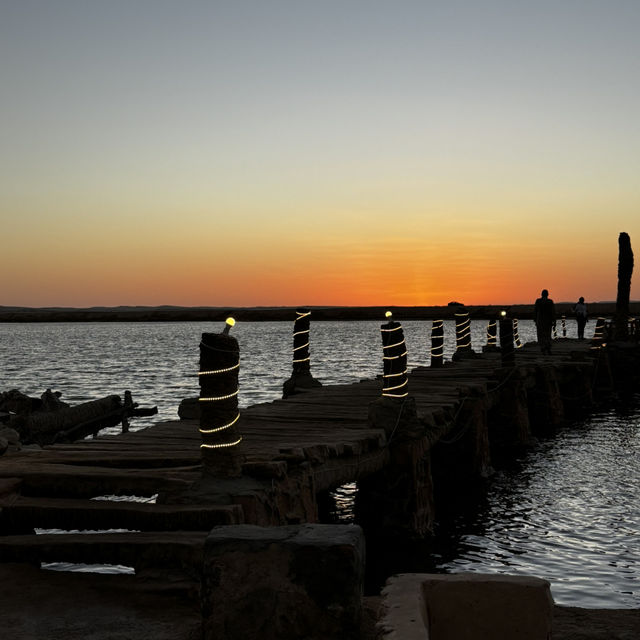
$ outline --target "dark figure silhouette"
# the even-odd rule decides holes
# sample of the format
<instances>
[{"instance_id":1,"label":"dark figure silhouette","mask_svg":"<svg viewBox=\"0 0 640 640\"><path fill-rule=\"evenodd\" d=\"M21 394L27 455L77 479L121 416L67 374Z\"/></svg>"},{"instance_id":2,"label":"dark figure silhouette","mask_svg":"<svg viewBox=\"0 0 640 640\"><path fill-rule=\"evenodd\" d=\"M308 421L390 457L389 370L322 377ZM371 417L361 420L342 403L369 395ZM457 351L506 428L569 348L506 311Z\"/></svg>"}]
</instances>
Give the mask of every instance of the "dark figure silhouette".
<instances>
[{"instance_id":1,"label":"dark figure silhouette","mask_svg":"<svg viewBox=\"0 0 640 640\"><path fill-rule=\"evenodd\" d=\"M552 330L556 323L555 314L555 308L553 300L548 297L550 295L545 288L541 293L541 297L536 300L534 308L534 319L536 326L538 343L543 354L551 354L551 342Z\"/></svg>"},{"instance_id":2,"label":"dark figure silhouette","mask_svg":"<svg viewBox=\"0 0 640 640\"><path fill-rule=\"evenodd\" d=\"M573 309L574 315L575 313L577 323L578 339L584 339L584 334L585 326L588 320L587 311L587 307L584 301L584 297L580 297L578 302L574 305Z\"/></svg>"}]
</instances>

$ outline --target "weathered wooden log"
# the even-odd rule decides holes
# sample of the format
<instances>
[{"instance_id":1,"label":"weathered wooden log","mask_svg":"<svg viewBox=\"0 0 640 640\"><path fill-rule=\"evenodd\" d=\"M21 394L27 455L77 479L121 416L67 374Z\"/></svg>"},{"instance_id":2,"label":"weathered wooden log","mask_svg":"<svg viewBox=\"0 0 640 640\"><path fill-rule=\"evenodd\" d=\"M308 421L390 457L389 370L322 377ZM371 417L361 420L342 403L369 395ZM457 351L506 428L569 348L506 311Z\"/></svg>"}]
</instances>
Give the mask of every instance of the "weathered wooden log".
<instances>
[{"instance_id":1,"label":"weathered wooden log","mask_svg":"<svg viewBox=\"0 0 640 640\"><path fill-rule=\"evenodd\" d=\"M36 444L43 446L55 442L76 440L110 426L114 426L121 422L126 412L119 395L110 395L98 400L88 402L50 412L40 412L16 416L9 421L9 425L20 433L22 444Z\"/></svg>"},{"instance_id":2,"label":"weathered wooden log","mask_svg":"<svg viewBox=\"0 0 640 640\"><path fill-rule=\"evenodd\" d=\"M628 340L628 327L629 307L631 280L633 270L634 262L633 252L631 248L630 238L627 233L621 232L619 236L618 286L617 291L615 319L615 340Z\"/></svg>"}]
</instances>

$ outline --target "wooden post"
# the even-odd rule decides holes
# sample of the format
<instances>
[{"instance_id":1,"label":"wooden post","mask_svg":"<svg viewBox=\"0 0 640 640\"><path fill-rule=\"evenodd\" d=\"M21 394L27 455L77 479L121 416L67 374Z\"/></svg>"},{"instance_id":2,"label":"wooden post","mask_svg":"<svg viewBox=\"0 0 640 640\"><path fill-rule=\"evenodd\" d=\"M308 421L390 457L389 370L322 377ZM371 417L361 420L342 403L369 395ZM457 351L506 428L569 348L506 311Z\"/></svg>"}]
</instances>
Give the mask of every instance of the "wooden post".
<instances>
[{"instance_id":1,"label":"wooden post","mask_svg":"<svg viewBox=\"0 0 640 640\"><path fill-rule=\"evenodd\" d=\"M499 350L497 342L498 327L497 320L495 317L489 319L487 326L486 334L487 340L486 344L482 348L482 352L496 352Z\"/></svg>"},{"instance_id":2,"label":"wooden post","mask_svg":"<svg viewBox=\"0 0 640 640\"><path fill-rule=\"evenodd\" d=\"M502 367L515 367L515 355L513 339L513 323L512 319L503 317L500 320L499 329L500 339L501 357Z\"/></svg>"},{"instance_id":3,"label":"wooden post","mask_svg":"<svg viewBox=\"0 0 640 640\"><path fill-rule=\"evenodd\" d=\"M407 351L401 324L391 320L380 327L383 346L383 383L382 396L390 398L405 398L408 394L407 387L408 383L407 358Z\"/></svg>"},{"instance_id":4,"label":"wooden post","mask_svg":"<svg viewBox=\"0 0 640 640\"><path fill-rule=\"evenodd\" d=\"M471 331L469 313L461 307L455 314L456 332L456 350L452 359L456 360L473 354L471 346Z\"/></svg>"},{"instance_id":5,"label":"wooden post","mask_svg":"<svg viewBox=\"0 0 640 640\"><path fill-rule=\"evenodd\" d=\"M516 348L520 348L523 346L519 337L518 320L517 318L514 318L512 323L513 325L513 336Z\"/></svg>"},{"instance_id":6,"label":"wooden post","mask_svg":"<svg viewBox=\"0 0 640 640\"><path fill-rule=\"evenodd\" d=\"M310 370L310 318L311 312L306 309L300 309L296 311L296 318L294 322L293 343L293 374L309 374Z\"/></svg>"},{"instance_id":7,"label":"wooden post","mask_svg":"<svg viewBox=\"0 0 640 640\"><path fill-rule=\"evenodd\" d=\"M431 367L439 367L443 366L444 344L444 331L443 320L434 320L432 324L431 341Z\"/></svg>"},{"instance_id":8,"label":"wooden post","mask_svg":"<svg viewBox=\"0 0 640 640\"><path fill-rule=\"evenodd\" d=\"M283 385L283 398L286 398L305 389L323 386L318 380L314 379L310 372L310 320L311 312L307 309L297 309L293 330L293 367L291 376Z\"/></svg>"},{"instance_id":9,"label":"wooden post","mask_svg":"<svg viewBox=\"0 0 640 640\"><path fill-rule=\"evenodd\" d=\"M605 318L599 317L596 322L594 333L590 347L590 349L600 349L603 345L605 338Z\"/></svg>"},{"instance_id":10,"label":"wooden post","mask_svg":"<svg viewBox=\"0 0 640 640\"><path fill-rule=\"evenodd\" d=\"M228 328L222 333L203 333L200 345L200 370L199 374L200 394L200 432L202 436L201 450L205 472L218 476L233 477L241 475L242 458L238 446L242 440L237 424L240 415L238 405L239 348L237 340L228 334Z\"/></svg>"},{"instance_id":11,"label":"wooden post","mask_svg":"<svg viewBox=\"0 0 640 640\"><path fill-rule=\"evenodd\" d=\"M567 336L566 323L566 319L565 315L563 315L561 316L561 320L562 334L563 338L566 338Z\"/></svg>"},{"instance_id":12,"label":"wooden post","mask_svg":"<svg viewBox=\"0 0 640 640\"><path fill-rule=\"evenodd\" d=\"M628 339L628 324L631 278L633 270L634 262L633 252L631 248L630 238L628 234L623 232L619 234L618 286L617 291L615 319L615 339L624 341Z\"/></svg>"},{"instance_id":13,"label":"wooden post","mask_svg":"<svg viewBox=\"0 0 640 640\"><path fill-rule=\"evenodd\" d=\"M489 320L487 327L487 347L497 347L497 319L493 318Z\"/></svg>"}]
</instances>

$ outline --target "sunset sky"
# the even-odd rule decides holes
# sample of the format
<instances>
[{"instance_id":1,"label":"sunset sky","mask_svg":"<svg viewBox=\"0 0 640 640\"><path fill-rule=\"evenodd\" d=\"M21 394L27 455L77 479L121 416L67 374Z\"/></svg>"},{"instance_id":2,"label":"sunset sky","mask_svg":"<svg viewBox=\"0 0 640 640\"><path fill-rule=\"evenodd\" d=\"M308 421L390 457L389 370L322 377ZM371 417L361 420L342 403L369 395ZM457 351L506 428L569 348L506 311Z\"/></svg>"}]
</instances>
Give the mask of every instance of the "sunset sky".
<instances>
[{"instance_id":1,"label":"sunset sky","mask_svg":"<svg viewBox=\"0 0 640 640\"><path fill-rule=\"evenodd\" d=\"M183 305L187 306L402 305L520 303L533 301L545 286L556 301L616 299L618 233L628 232L640 265L640 8L638 0L468 1L232 0L0 0L0 211L2 217L0 259L0 305L45 306ZM640 297L636 267L631 298Z\"/></svg>"}]
</instances>

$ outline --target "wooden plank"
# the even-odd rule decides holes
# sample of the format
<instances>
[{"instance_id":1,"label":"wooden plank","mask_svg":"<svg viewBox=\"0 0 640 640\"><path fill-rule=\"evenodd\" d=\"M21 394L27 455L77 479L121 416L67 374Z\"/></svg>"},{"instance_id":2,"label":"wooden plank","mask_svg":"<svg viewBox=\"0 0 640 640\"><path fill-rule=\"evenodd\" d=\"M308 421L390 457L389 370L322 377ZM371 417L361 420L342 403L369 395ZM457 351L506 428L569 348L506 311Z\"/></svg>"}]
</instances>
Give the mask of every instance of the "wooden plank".
<instances>
[{"instance_id":1,"label":"wooden plank","mask_svg":"<svg viewBox=\"0 0 640 640\"><path fill-rule=\"evenodd\" d=\"M244 520L242 509L239 505L173 505L118 501L22 497L12 500L7 500L0 502L3 526L8 530L21 530L28 526L36 528L72 530L129 529L147 531L209 531L213 526L227 524L241 524Z\"/></svg>"}]
</instances>

